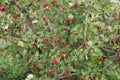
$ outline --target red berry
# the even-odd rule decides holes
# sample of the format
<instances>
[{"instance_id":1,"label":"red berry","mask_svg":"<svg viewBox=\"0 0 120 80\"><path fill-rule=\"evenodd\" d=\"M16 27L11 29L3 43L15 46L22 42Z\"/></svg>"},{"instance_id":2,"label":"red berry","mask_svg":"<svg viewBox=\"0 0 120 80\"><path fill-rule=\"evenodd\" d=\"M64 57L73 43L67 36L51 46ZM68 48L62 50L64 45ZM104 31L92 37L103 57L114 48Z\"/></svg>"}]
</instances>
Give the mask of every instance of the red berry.
<instances>
[{"instance_id":1,"label":"red berry","mask_svg":"<svg viewBox=\"0 0 120 80\"><path fill-rule=\"evenodd\" d=\"M51 4L54 5L55 3L55 1L52 1Z\"/></svg>"},{"instance_id":2,"label":"red berry","mask_svg":"<svg viewBox=\"0 0 120 80\"><path fill-rule=\"evenodd\" d=\"M19 13L15 15L18 17L20 17L21 14Z\"/></svg>"},{"instance_id":3,"label":"red berry","mask_svg":"<svg viewBox=\"0 0 120 80\"><path fill-rule=\"evenodd\" d=\"M93 77L91 76L89 76L89 80L93 80Z\"/></svg>"},{"instance_id":4,"label":"red berry","mask_svg":"<svg viewBox=\"0 0 120 80\"><path fill-rule=\"evenodd\" d=\"M65 54L68 52L65 50L64 50L60 53Z\"/></svg>"},{"instance_id":5,"label":"red berry","mask_svg":"<svg viewBox=\"0 0 120 80\"><path fill-rule=\"evenodd\" d=\"M62 12L64 10L64 6L63 5L60 9Z\"/></svg>"},{"instance_id":6,"label":"red berry","mask_svg":"<svg viewBox=\"0 0 120 80\"><path fill-rule=\"evenodd\" d=\"M88 45L84 42L82 43L83 47L86 47Z\"/></svg>"},{"instance_id":7,"label":"red berry","mask_svg":"<svg viewBox=\"0 0 120 80\"><path fill-rule=\"evenodd\" d=\"M102 61L104 59L102 57L98 57L97 59L98 61Z\"/></svg>"},{"instance_id":8,"label":"red berry","mask_svg":"<svg viewBox=\"0 0 120 80\"><path fill-rule=\"evenodd\" d=\"M57 64L59 62L57 60L54 60L50 61L50 64Z\"/></svg>"},{"instance_id":9,"label":"red berry","mask_svg":"<svg viewBox=\"0 0 120 80\"><path fill-rule=\"evenodd\" d=\"M15 15L15 16L12 17L15 19L17 19L19 17Z\"/></svg>"},{"instance_id":10,"label":"red berry","mask_svg":"<svg viewBox=\"0 0 120 80\"><path fill-rule=\"evenodd\" d=\"M101 27L98 25L96 25L96 28L99 29Z\"/></svg>"},{"instance_id":11,"label":"red berry","mask_svg":"<svg viewBox=\"0 0 120 80\"><path fill-rule=\"evenodd\" d=\"M71 19L72 18L67 17L69 18L66 18L66 22L69 23Z\"/></svg>"},{"instance_id":12,"label":"red berry","mask_svg":"<svg viewBox=\"0 0 120 80\"><path fill-rule=\"evenodd\" d=\"M33 41L32 44L32 46L35 46L36 44L37 43Z\"/></svg>"},{"instance_id":13,"label":"red berry","mask_svg":"<svg viewBox=\"0 0 120 80\"><path fill-rule=\"evenodd\" d=\"M6 9L4 6L0 6L0 11L5 11Z\"/></svg>"},{"instance_id":14,"label":"red berry","mask_svg":"<svg viewBox=\"0 0 120 80\"><path fill-rule=\"evenodd\" d=\"M77 7L78 5L77 1L75 4L74 2L74 7Z\"/></svg>"},{"instance_id":15,"label":"red berry","mask_svg":"<svg viewBox=\"0 0 120 80\"><path fill-rule=\"evenodd\" d=\"M32 69L38 70L41 68L37 65L32 67L34 68Z\"/></svg>"},{"instance_id":16,"label":"red berry","mask_svg":"<svg viewBox=\"0 0 120 80\"><path fill-rule=\"evenodd\" d=\"M42 29L46 29L46 26L41 26Z\"/></svg>"},{"instance_id":17,"label":"red berry","mask_svg":"<svg viewBox=\"0 0 120 80\"><path fill-rule=\"evenodd\" d=\"M83 80L81 78L77 78L77 80Z\"/></svg>"},{"instance_id":18,"label":"red berry","mask_svg":"<svg viewBox=\"0 0 120 80\"><path fill-rule=\"evenodd\" d=\"M57 35L59 38L61 36L59 32Z\"/></svg>"},{"instance_id":19,"label":"red berry","mask_svg":"<svg viewBox=\"0 0 120 80\"><path fill-rule=\"evenodd\" d=\"M93 48L91 48L90 47L89 52L91 52L95 49Z\"/></svg>"},{"instance_id":20,"label":"red berry","mask_svg":"<svg viewBox=\"0 0 120 80\"><path fill-rule=\"evenodd\" d=\"M46 50L47 49L46 46L43 46L43 49Z\"/></svg>"},{"instance_id":21,"label":"red berry","mask_svg":"<svg viewBox=\"0 0 120 80\"><path fill-rule=\"evenodd\" d=\"M98 74L97 72L95 75L96 77L100 75Z\"/></svg>"},{"instance_id":22,"label":"red berry","mask_svg":"<svg viewBox=\"0 0 120 80\"><path fill-rule=\"evenodd\" d=\"M50 39L46 37L47 38L43 38L43 41L48 41Z\"/></svg>"},{"instance_id":23,"label":"red berry","mask_svg":"<svg viewBox=\"0 0 120 80\"><path fill-rule=\"evenodd\" d=\"M54 71L54 69L50 69L48 72L48 74L52 74Z\"/></svg>"},{"instance_id":24,"label":"red berry","mask_svg":"<svg viewBox=\"0 0 120 80\"><path fill-rule=\"evenodd\" d=\"M45 9L48 5L49 7L48 3L44 3L43 6Z\"/></svg>"},{"instance_id":25,"label":"red berry","mask_svg":"<svg viewBox=\"0 0 120 80\"><path fill-rule=\"evenodd\" d=\"M46 16L44 16L46 15L42 16L42 20L45 21L46 21Z\"/></svg>"},{"instance_id":26,"label":"red berry","mask_svg":"<svg viewBox=\"0 0 120 80\"><path fill-rule=\"evenodd\" d=\"M58 39L55 39L55 43L60 42L60 38L56 38Z\"/></svg>"},{"instance_id":27,"label":"red berry","mask_svg":"<svg viewBox=\"0 0 120 80\"><path fill-rule=\"evenodd\" d=\"M46 61L44 59L43 64L46 64Z\"/></svg>"},{"instance_id":28,"label":"red berry","mask_svg":"<svg viewBox=\"0 0 120 80\"><path fill-rule=\"evenodd\" d=\"M64 47L68 45L64 42L62 42L62 44Z\"/></svg>"}]
</instances>

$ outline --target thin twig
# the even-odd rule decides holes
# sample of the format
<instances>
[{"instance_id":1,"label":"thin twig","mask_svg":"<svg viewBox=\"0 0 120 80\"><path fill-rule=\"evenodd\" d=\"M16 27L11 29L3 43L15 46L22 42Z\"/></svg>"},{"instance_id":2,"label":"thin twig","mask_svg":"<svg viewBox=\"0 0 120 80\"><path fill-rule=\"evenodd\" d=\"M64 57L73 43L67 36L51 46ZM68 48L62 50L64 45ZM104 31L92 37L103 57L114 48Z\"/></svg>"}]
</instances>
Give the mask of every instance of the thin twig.
<instances>
[{"instance_id":1,"label":"thin twig","mask_svg":"<svg viewBox=\"0 0 120 80\"><path fill-rule=\"evenodd\" d=\"M84 42L86 42L87 35L87 31L88 23L85 23L84 36ZM90 12L90 6L88 4L86 12L86 20L88 20ZM86 0L86 4L90 3L89 2L89 0Z\"/></svg>"}]
</instances>

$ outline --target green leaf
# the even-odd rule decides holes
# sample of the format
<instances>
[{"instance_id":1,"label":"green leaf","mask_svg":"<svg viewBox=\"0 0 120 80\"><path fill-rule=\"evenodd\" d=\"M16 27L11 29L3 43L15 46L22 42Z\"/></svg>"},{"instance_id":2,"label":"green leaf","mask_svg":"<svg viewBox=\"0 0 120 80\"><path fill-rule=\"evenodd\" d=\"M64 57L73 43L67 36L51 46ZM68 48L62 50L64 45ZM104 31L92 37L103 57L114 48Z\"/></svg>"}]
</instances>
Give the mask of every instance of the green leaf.
<instances>
[{"instance_id":1,"label":"green leaf","mask_svg":"<svg viewBox=\"0 0 120 80\"><path fill-rule=\"evenodd\" d=\"M4 49L8 47L9 46L9 42L5 41L4 39L0 39L0 49Z\"/></svg>"}]
</instances>

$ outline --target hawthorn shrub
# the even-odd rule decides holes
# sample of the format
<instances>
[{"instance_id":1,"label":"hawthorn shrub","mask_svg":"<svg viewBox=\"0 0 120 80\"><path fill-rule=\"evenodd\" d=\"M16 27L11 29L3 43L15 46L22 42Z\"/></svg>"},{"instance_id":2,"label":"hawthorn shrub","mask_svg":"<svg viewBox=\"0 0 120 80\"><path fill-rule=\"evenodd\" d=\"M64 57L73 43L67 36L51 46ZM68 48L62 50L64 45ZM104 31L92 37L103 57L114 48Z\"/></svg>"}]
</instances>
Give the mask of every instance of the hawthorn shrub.
<instances>
[{"instance_id":1,"label":"hawthorn shrub","mask_svg":"<svg viewBox=\"0 0 120 80\"><path fill-rule=\"evenodd\" d=\"M1 0L0 5L0 80L120 80L120 25L119 3L115 2L111 2L108 0Z\"/></svg>"}]
</instances>

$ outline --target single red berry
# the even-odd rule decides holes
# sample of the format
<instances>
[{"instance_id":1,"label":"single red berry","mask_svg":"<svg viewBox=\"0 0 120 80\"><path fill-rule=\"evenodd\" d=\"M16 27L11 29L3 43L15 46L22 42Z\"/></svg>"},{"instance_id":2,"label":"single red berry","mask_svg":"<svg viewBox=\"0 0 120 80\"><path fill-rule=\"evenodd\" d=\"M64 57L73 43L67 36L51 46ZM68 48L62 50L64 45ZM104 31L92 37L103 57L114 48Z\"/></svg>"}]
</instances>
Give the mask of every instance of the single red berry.
<instances>
[{"instance_id":1,"label":"single red berry","mask_svg":"<svg viewBox=\"0 0 120 80\"><path fill-rule=\"evenodd\" d=\"M32 69L38 70L41 68L37 65L32 67L34 68Z\"/></svg>"},{"instance_id":2,"label":"single red berry","mask_svg":"<svg viewBox=\"0 0 120 80\"><path fill-rule=\"evenodd\" d=\"M47 38L43 38L43 41L48 41L50 39L46 37Z\"/></svg>"},{"instance_id":3,"label":"single red berry","mask_svg":"<svg viewBox=\"0 0 120 80\"><path fill-rule=\"evenodd\" d=\"M44 16L46 15L42 16L42 20L45 21L46 21L46 16Z\"/></svg>"},{"instance_id":4,"label":"single red berry","mask_svg":"<svg viewBox=\"0 0 120 80\"><path fill-rule=\"evenodd\" d=\"M96 73L95 76L98 77L99 75L100 74Z\"/></svg>"},{"instance_id":5,"label":"single red berry","mask_svg":"<svg viewBox=\"0 0 120 80\"><path fill-rule=\"evenodd\" d=\"M60 9L62 12L64 10L64 6L63 5Z\"/></svg>"},{"instance_id":6,"label":"single red berry","mask_svg":"<svg viewBox=\"0 0 120 80\"><path fill-rule=\"evenodd\" d=\"M41 29L46 29L46 26L41 26Z\"/></svg>"},{"instance_id":7,"label":"single red berry","mask_svg":"<svg viewBox=\"0 0 120 80\"><path fill-rule=\"evenodd\" d=\"M97 59L98 61L102 61L104 59L102 57L98 57Z\"/></svg>"},{"instance_id":8,"label":"single red berry","mask_svg":"<svg viewBox=\"0 0 120 80\"><path fill-rule=\"evenodd\" d=\"M34 40L32 43L32 46L35 46L36 44L36 42Z\"/></svg>"},{"instance_id":9,"label":"single red berry","mask_svg":"<svg viewBox=\"0 0 120 80\"><path fill-rule=\"evenodd\" d=\"M46 60L45 61L44 59L43 64L46 64Z\"/></svg>"},{"instance_id":10,"label":"single red berry","mask_svg":"<svg viewBox=\"0 0 120 80\"><path fill-rule=\"evenodd\" d=\"M96 28L99 29L101 27L98 25L96 25Z\"/></svg>"},{"instance_id":11,"label":"single red berry","mask_svg":"<svg viewBox=\"0 0 120 80\"><path fill-rule=\"evenodd\" d=\"M64 30L67 30L65 27Z\"/></svg>"},{"instance_id":12,"label":"single red berry","mask_svg":"<svg viewBox=\"0 0 120 80\"><path fill-rule=\"evenodd\" d=\"M61 57L63 55L60 53L59 52L58 57Z\"/></svg>"},{"instance_id":13,"label":"single red berry","mask_svg":"<svg viewBox=\"0 0 120 80\"><path fill-rule=\"evenodd\" d=\"M76 64L77 67L81 66L79 65L81 64Z\"/></svg>"},{"instance_id":14,"label":"single red berry","mask_svg":"<svg viewBox=\"0 0 120 80\"><path fill-rule=\"evenodd\" d=\"M55 1L52 1L51 4L54 5L55 5Z\"/></svg>"},{"instance_id":15,"label":"single red berry","mask_svg":"<svg viewBox=\"0 0 120 80\"><path fill-rule=\"evenodd\" d=\"M61 36L59 32L57 35L59 38Z\"/></svg>"},{"instance_id":16,"label":"single red berry","mask_svg":"<svg viewBox=\"0 0 120 80\"><path fill-rule=\"evenodd\" d=\"M64 42L62 42L62 44L64 47L68 45Z\"/></svg>"},{"instance_id":17,"label":"single red berry","mask_svg":"<svg viewBox=\"0 0 120 80\"><path fill-rule=\"evenodd\" d=\"M50 69L48 72L48 74L52 74L54 71L54 69Z\"/></svg>"},{"instance_id":18,"label":"single red berry","mask_svg":"<svg viewBox=\"0 0 120 80\"><path fill-rule=\"evenodd\" d=\"M93 48L91 48L90 47L89 52L91 52L95 49Z\"/></svg>"},{"instance_id":19,"label":"single red berry","mask_svg":"<svg viewBox=\"0 0 120 80\"><path fill-rule=\"evenodd\" d=\"M15 15L18 17L20 17L21 14L19 13Z\"/></svg>"},{"instance_id":20,"label":"single red berry","mask_svg":"<svg viewBox=\"0 0 120 80\"><path fill-rule=\"evenodd\" d=\"M65 50L64 50L60 53L65 54L68 52Z\"/></svg>"},{"instance_id":21,"label":"single red berry","mask_svg":"<svg viewBox=\"0 0 120 80\"><path fill-rule=\"evenodd\" d=\"M89 76L89 80L93 80L93 77L91 76Z\"/></svg>"},{"instance_id":22,"label":"single red berry","mask_svg":"<svg viewBox=\"0 0 120 80\"><path fill-rule=\"evenodd\" d=\"M77 80L83 80L81 78L77 78Z\"/></svg>"},{"instance_id":23,"label":"single red berry","mask_svg":"<svg viewBox=\"0 0 120 80\"><path fill-rule=\"evenodd\" d=\"M69 69L68 68L67 73L71 73L71 70Z\"/></svg>"},{"instance_id":24,"label":"single red berry","mask_svg":"<svg viewBox=\"0 0 120 80\"><path fill-rule=\"evenodd\" d=\"M46 46L43 46L43 49L46 50L47 49Z\"/></svg>"},{"instance_id":25,"label":"single red berry","mask_svg":"<svg viewBox=\"0 0 120 80\"><path fill-rule=\"evenodd\" d=\"M15 15L15 16L12 17L15 19L17 19L19 17Z\"/></svg>"},{"instance_id":26,"label":"single red berry","mask_svg":"<svg viewBox=\"0 0 120 80\"><path fill-rule=\"evenodd\" d=\"M88 45L84 42L82 43L83 47L86 47Z\"/></svg>"},{"instance_id":27,"label":"single red berry","mask_svg":"<svg viewBox=\"0 0 120 80\"><path fill-rule=\"evenodd\" d=\"M78 7L78 3L76 3L78 2L74 3L74 7Z\"/></svg>"},{"instance_id":28,"label":"single red berry","mask_svg":"<svg viewBox=\"0 0 120 80\"><path fill-rule=\"evenodd\" d=\"M71 20L72 19L68 17L67 19L66 17L66 21L68 24Z\"/></svg>"},{"instance_id":29,"label":"single red berry","mask_svg":"<svg viewBox=\"0 0 120 80\"><path fill-rule=\"evenodd\" d=\"M45 9L48 5L49 7L48 3L44 3L43 6Z\"/></svg>"}]
</instances>

